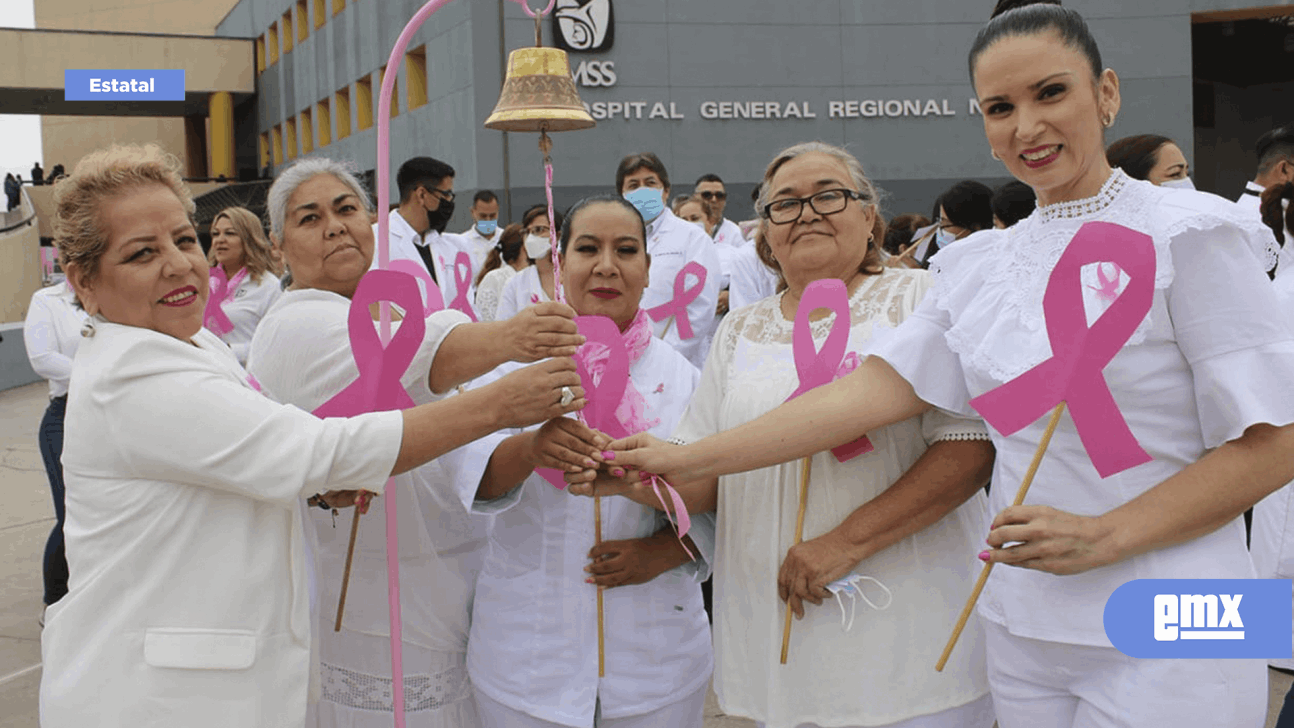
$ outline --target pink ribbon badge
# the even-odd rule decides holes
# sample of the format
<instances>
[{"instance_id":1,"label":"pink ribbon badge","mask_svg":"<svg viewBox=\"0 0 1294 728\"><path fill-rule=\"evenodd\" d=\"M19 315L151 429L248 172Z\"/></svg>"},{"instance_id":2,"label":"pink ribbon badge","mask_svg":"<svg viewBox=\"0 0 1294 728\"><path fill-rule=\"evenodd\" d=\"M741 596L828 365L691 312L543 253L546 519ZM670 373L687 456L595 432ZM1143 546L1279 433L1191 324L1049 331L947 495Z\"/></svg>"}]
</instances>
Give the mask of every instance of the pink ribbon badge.
<instances>
[{"instance_id":1,"label":"pink ribbon badge","mask_svg":"<svg viewBox=\"0 0 1294 728\"><path fill-rule=\"evenodd\" d=\"M786 399L789 401L811 390L834 381L857 368L860 359L854 352L846 354L851 322L848 294L845 284L837 279L822 279L810 283L806 288L797 309L792 341L795 363L799 379L799 387ZM833 311L836 317L821 350L815 348L809 316L813 311L824 308ZM833 456L842 463L873 450L875 446L864 436L832 449Z\"/></svg>"},{"instance_id":2,"label":"pink ribbon badge","mask_svg":"<svg viewBox=\"0 0 1294 728\"><path fill-rule=\"evenodd\" d=\"M348 417L368 412L413 408L414 403L404 389L401 379L416 355L425 335L425 321L421 316L407 315L384 349L373 324L369 305L383 300L392 303L407 311L418 311L422 302L416 280L406 274L390 270L374 269L365 274L355 292L349 310L348 328L352 352L359 375L357 379L314 411L317 417Z\"/></svg>"},{"instance_id":3,"label":"pink ribbon badge","mask_svg":"<svg viewBox=\"0 0 1294 728\"><path fill-rule=\"evenodd\" d=\"M1099 286L1088 286L1089 289L1094 290L1100 299L1108 304L1114 301L1118 296L1118 287L1122 270L1117 264L1110 263L1114 270L1113 278L1108 277L1105 273L1106 263L1096 263L1096 274L1099 281Z\"/></svg>"},{"instance_id":4,"label":"pink ribbon badge","mask_svg":"<svg viewBox=\"0 0 1294 728\"><path fill-rule=\"evenodd\" d=\"M580 316L575 319L578 330L588 341L577 350L575 359L582 386L585 390L587 403L580 414L587 425L615 439L621 439L632 435L615 414L629 385L630 359L619 328L611 319L601 316ZM690 517L682 499L675 489L658 476L651 475L652 488L663 507L666 503L661 492L662 486L672 502L677 521L671 520L680 539L690 529ZM554 469L535 469L541 476L560 489L567 487L562 472ZM599 352L602 365L600 376L595 377L590 364L594 351Z\"/></svg>"},{"instance_id":5,"label":"pink ribbon badge","mask_svg":"<svg viewBox=\"0 0 1294 728\"><path fill-rule=\"evenodd\" d=\"M445 308L441 291L424 265L408 259L398 259L390 262L389 270L401 272L411 275L416 279L422 282L425 287L425 291L423 315L428 316Z\"/></svg>"},{"instance_id":6,"label":"pink ribbon badge","mask_svg":"<svg viewBox=\"0 0 1294 728\"><path fill-rule=\"evenodd\" d=\"M1133 334L1152 306L1156 267L1153 240L1147 235L1109 222L1088 222L1079 229L1051 273L1042 302L1052 357L1015 379L971 400L971 405L997 430L1007 437L1019 431L1065 400L1086 453L1103 478L1152 460L1151 456L1140 446L1114 400L1102 371ZM1085 264L1112 260L1131 277L1124 291L1091 327L1087 327L1080 271Z\"/></svg>"},{"instance_id":7,"label":"pink ribbon badge","mask_svg":"<svg viewBox=\"0 0 1294 728\"><path fill-rule=\"evenodd\" d=\"M698 298L704 288L707 278L707 271L705 267L694 261L685 264L674 279L674 298L659 306L647 310L648 315L657 323L673 315L680 339L686 340L693 338L694 332L688 316L687 306ZM686 287L686 278L690 273L699 280L691 287Z\"/></svg>"},{"instance_id":8,"label":"pink ribbon badge","mask_svg":"<svg viewBox=\"0 0 1294 728\"><path fill-rule=\"evenodd\" d=\"M222 266L218 265L210 269L209 278L209 294L204 311L204 327L221 337L234 330L234 325L223 310L224 300L230 289L229 280ZM244 268L238 275L243 275L247 269ZM235 276L236 281L241 282L241 278Z\"/></svg>"},{"instance_id":9,"label":"pink ribbon badge","mask_svg":"<svg viewBox=\"0 0 1294 728\"><path fill-rule=\"evenodd\" d=\"M449 308L455 309L467 315L472 322L477 322L477 317L469 301L468 296L472 278L471 256L465 251L459 251L455 259L453 269L456 293L455 298L449 303Z\"/></svg>"}]
</instances>

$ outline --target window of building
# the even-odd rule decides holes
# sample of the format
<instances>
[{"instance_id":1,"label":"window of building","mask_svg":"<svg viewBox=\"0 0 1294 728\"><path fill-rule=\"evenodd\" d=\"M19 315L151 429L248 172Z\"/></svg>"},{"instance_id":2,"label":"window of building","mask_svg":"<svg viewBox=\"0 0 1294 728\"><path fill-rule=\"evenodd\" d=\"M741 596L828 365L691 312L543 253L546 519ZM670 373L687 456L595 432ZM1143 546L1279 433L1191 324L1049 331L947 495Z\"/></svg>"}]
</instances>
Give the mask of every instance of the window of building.
<instances>
[{"instance_id":1,"label":"window of building","mask_svg":"<svg viewBox=\"0 0 1294 728\"><path fill-rule=\"evenodd\" d=\"M336 137L338 140L343 139L349 136L351 132L351 114L350 95L349 88L344 88L336 92L335 96L336 118Z\"/></svg>"},{"instance_id":2,"label":"window of building","mask_svg":"<svg viewBox=\"0 0 1294 728\"><path fill-rule=\"evenodd\" d=\"M283 164L283 155L282 134L280 125L276 125L272 128L271 135L271 149L273 161L275 166Z\"/></svg>"},{"instance_id":3,"label":"window of building","mask_svg":"<svg viewBox=\"0 0 1294 728\"><path fill-rule=\"evenodd\" d=\"M283 34L282 41L283 54L291 52L293 48L293 27L292 12L290 9L281 16L281 26Z\"/></svg>"},{"instance_id":4,"label":"window of building","mask_svg":"<svg viewBox=\"0 0 1294 728\"><path fill-rule=\"evenodd\" d=\"M300 42L304 41L308 36L309 31L308 8L306 0L298 0L296 4L296 40Z\"/></svg>"},{"instance_id":5,"label":"window of building","mask_svg":"<svg viewBox=\"0 0 1294 728\"><path fill-rule=\"evenodd\" d=\"M314 137L311 111L308 107L298 115L300 125L302 154L308 154L312 152L314 148Z\"/></svg>"},{"instance_id":6,"label":"window of building","mask_svg":"<svg viewBox=\"0 0 1294 728\"><path fill-rule=\"evenodd\" d=\"M327 17L325 0L314 0L314 5L313 9L314 17L314 28L317 30L323 27L326 22Z\"/></svg>"},{"instance_id":7,"label":"window of building","mask_svg":"<svg viewBox=\"0 0 1294 728\"><path fill-rule=\"evenodd\" d=\"M265 36L262 35L257 38L255 45L256 65L256 70L258 75L264 72L266 65L266 53Z\"/></svg>"},{"instance_id":8,"label":"window of building","mask_svg":"<svg viewBox=\"0 0 1294 728\"><path fill-rule=\"evenodd\" d=\"M268 166L271 160L269 133L261 133L258 138L258 150L259 166L263 168Z\"/></svg>"},{"instance_id":9,"label":"window of building","mask_svg":"<svg viewBox=\"0 0 1294 728\"><path fill-rule=\"evenodd\" d=\"M356 81L356 109L358 130L363 131L373 126L373 100L371 76L365 76Z\"/></svg>"},{"instance_id":10,"label":"window of building","mask_svg":"<svg viewBox=\"0 0 1294 728\"><path fill-rule=\"evenodd\" d=\"M407 94L406 105L409 110L419 108L427 103L426 48L425 45L408 52L405 58Z\"/></svg>"},{"instance_id":11,"label":"window of building","mask_svg":"<svg viewBox=\"0 0 1294 728\"><path fill-rule=\"evenodd\" d=\"M395 118L399 112L399 106L398 102L399 96L398 75L393 84L392 93L390 101L390 114L391 118ZM383 83L386 70L386 66L382 66L376 73L379 96L382 83Z\"/></svg>"},{"instance_id":12,"label":"window of building","mask_svg":"<svg viewBox=\"0 0 1294 728\"><path fill-rule=\"evenodd\" d=\"M345 0L332 0L332 15L335 16L341 12L345 7L346 3Z\"/></svg>"},{"instance_id":13,"label":"window of building","mask_svg":"<svg viewBox=\"0 0 1294 728\"><path fill-rule=\"evenodd\" d=\"M292 161L297 155L298 151L296 129L296 125L294 120L289 118L285 122L285 134L284 138L285 156L287 160Z\"/></svg>"},{"instance_id":14,"label":"window of building","mask_svg":"<svg viewBox=\"0 0 1294 728\"><path fill-rule=\"evenodd\" d=\"M317 103L315 111L315 123L318 133L318 146L321 148L331 144L331 128L330 107L329 100L325 98Z\"/></svg>"},{"instance_id":15,"label":"window of building","mask_svg":"<svg viewBox=\"0 0 1294 728\"><path fill-rule=\"evenodd\" d=\"M279 55L278 29L277 24L271 24L267 32L268 50L268 66L277 62Z\"/></svg>"}]
</instances>

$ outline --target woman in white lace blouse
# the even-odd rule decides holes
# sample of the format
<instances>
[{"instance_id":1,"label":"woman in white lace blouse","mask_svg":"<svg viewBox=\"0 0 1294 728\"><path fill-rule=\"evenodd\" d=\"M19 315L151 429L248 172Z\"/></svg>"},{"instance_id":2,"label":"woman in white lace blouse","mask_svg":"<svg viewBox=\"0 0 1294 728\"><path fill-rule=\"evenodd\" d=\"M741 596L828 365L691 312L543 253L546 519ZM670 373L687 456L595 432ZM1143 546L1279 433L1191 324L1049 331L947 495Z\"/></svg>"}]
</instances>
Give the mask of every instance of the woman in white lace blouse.
<instances>
[{"instance_id":1,"label":"woman in white lace blouse","mask_svg":"<svg viewBox=\"0 0 1294 728\"><path fill-rule=\"evenodd\" d=\"M983 487L994 455L983 422L931 411L868 433L875 450L841 463L828 451L813 455L802 544L793 546L801 467L796 461L709 480L703 488L687 490L694 512L717 508L716 560L714 570L715 690L724 713L753 718L772 728L807 726L935 726L987 728L994 723L984 668L983 638L978 622L970 625L968 643L942 675L932 670L947 629L957 618L957 596L971 590L978 570L974 557L988 519ZM720 326L697 391L674 436L691 442L752 420L783 403L799 384L791 339L799 301L809 283L829 278L844 282L849 294L847 367L912 313L931 285L927 271L881 267L878 253L884 227L876 206L877 193L857 160L844 149L812 142L781 151L766 171L758 209L766 211L756 240L762 259L784 279L781 293L729 314ZM811 606L794 597L790 603L801 619L794 624L787 665L778 664L788 587L804 579L823 584L851 578L868 601L845 597L842 607L813 595ZM811 326L820 349L837 316L822 310ZM956 481L938 497L930 497L931 480ZM850 625L841 608L856 615Z\"/></svg>"},{"instance_id":2,"label":"woman in white lace blouse","mask_svg":"<svg viewBox=\"0 0 1294 728\"><path fill-rule=\"evenodd\" d=\"M1294 477L1294 389L1294 337L1286 320L1269 315L1279 305L1249 242L1265 232L1216 195L1137 182L1107 165L1102 136L1121 106L1118 77L1102 67L1097 43L1076 11L1049 4L1035 4L999 13L979 32L969 58L990 148L1012 174L1035 189L1040 207L1010 229L978 232L933 258L934 289L919 309L854 374L814 391L754 422L694 445L617 454L617 464L694 479L770 465L842 442L933 407L971 414L970 400L1015 379L1053 356L1042 306L1050 275L1082 226L1096 221L1124 228L1117 255L1136 243L1153 249L1154 268L1133 278L1100 259L1082 269L1082 302L1088 321L1096 320L1134 284L1143 291L1150 310L1100 372L1139 455L1109 468L1108 448L1086 449L1071 415L1062 416L1024 506L1009 506L1046 428L1046 416L1008 435L991 429L997 452L990 505L995 517L982 558L999 563L977 605L987 635L989 680L1000 728L1107 725L1260 726L1268 695L1261 659L1132 659L1114 649L1103 628L1104 605L1117 587L1137 578L1251 578L1254 571L1245 547L1241 512ZM1100 242L1118 228L1100 226ZM1093 403L1074 397L1070 409ZM808 592L821 594L819 582L809 582Z\"/></svg>"}]
</instances>

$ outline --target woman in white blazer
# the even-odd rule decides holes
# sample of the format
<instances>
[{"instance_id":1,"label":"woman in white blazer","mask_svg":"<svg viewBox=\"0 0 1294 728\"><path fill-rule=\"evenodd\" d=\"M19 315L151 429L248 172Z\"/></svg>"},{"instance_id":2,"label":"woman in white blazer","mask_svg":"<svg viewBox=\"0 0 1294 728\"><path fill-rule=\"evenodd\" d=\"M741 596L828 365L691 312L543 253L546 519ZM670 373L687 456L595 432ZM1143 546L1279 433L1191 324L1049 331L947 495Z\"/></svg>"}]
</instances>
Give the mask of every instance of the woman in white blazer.
<instances>
[{"instance_id":1,"label":"woman in white blazer","mask_svg":"<svg viewBox=\"0 0 1294 728\"><path fill-rule=\"evenodd\" d=\"M321 491L332 505L350 505L358 489L380 492L387 479L504 426L535 423L583 405L571 359L549 360L496 385L410 410L324 420L257 394L228 348L200 326L208 289L207 269L191 219L194 207L174 157L151 145L112 148L86 156L56 191L55 237L68 278L92 320L72 371L64 454L67 512L65 535L71 577L68 594L50 611L42 640L41 723L47 728L93 726L302 726L314 673L301 510L307 496ZM352 231L371 222L357 189L314 213L336 265L358 265ZM560 406L567 385L577 397Z\"/></svg>"}]
</instances>

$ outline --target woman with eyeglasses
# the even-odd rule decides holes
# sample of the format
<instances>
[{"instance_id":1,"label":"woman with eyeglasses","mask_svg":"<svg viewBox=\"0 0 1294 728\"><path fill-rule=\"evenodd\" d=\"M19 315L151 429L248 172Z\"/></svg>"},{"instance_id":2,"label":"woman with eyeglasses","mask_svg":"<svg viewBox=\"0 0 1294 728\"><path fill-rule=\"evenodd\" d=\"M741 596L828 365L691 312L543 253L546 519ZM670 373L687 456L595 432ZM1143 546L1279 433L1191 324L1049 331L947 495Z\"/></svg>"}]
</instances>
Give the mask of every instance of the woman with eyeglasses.
<instances>
[{"instance_id":1,"label":"woman with eyeglasses","mask_svg":"<svg viewBox=\"0 0 1294 728\"><path fill-rule=\"evenodd\" d=\"M509 318L532 305L555 300L554 287L554 269L552 261L550 235L554 232L550 224L546 205L541 203L533 206L526 211L522 219L524 256L530 262L529 266L513 277L503 286L495 315L497 320ZM557 231L560 231L564 218L560 211L554 210Z\"/></svg>"},{"instance_id":2,"label":"woman with eyeglasses","mask_svg":"<svg viewBox=\"0 0 1294 728\"><path fill-rule=\"evenodd\" d=\"M983 635L973 622L965 643L943 674L933 671L933 660L978 572L976 560L987 515L983 489L994 451L981 421L931 411L867 433L873 450L841 462L830 451L813 455L801 544L794 544L802 464L791 462L687 485L691 512L718 511L714 575L715 690L724 713L752 718L770 727L821 726L935 726L987 728L994 722L984 668ZM879 266L885 224L877 211L877 193L856 158L840 147L814 142L793 146L778 154L765 172L756 245L764 262L780 274L779 294L729 314L720 326L700 384L673 440L692 442L755 419L784 402L798 386L798 359L793 346L797 309L810 283L832 279L845 285L849 307L835 314L821 309L810 320L815 349L821 349L834 326L846 327L849 353L836 367L841 375L860 362L858 357L908 317L930 288L928 272ZM813 598L811 606L792 594L803 581L839 586L838 600ZM795 611L787 665L778 664L786 609ZM932 496L931 481L952 483L939 497ZM574 494L587 493L587 486L572 486Z\"/></svg>"}]
</instances>

